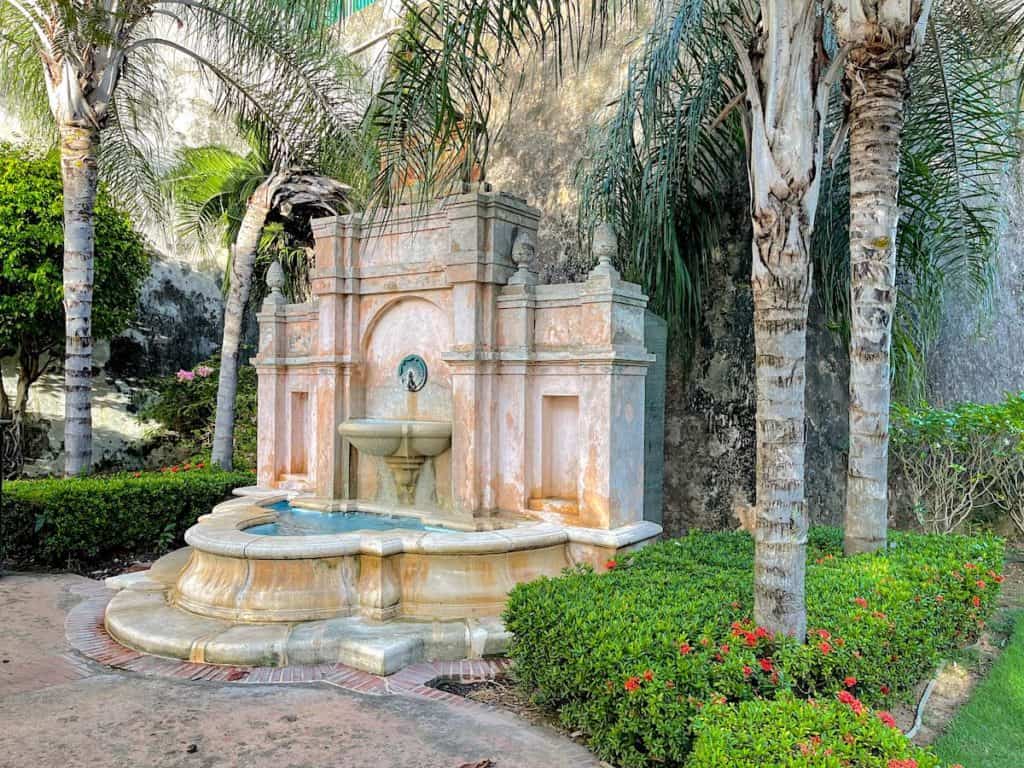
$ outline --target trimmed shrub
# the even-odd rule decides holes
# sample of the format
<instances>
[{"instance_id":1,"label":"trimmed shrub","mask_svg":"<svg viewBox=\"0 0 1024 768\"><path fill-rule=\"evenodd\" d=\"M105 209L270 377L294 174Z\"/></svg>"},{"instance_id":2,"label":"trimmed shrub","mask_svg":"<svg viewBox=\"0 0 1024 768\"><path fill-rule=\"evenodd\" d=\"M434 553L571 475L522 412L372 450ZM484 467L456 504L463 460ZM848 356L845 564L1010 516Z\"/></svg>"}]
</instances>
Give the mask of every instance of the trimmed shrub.
<instances>
[{"instance_id":1,"label":"trimmed shrub","mask_svg":"<svg viewBox=\"0 0 1024 768\"><path fill-rule=\"evenodd\" d=\"M909 494L910 512L927 532L948 533L970 524L986 525L998 518L1007 518L1024 535L1024 393L1006 396L1002 402L989 404L961 403L946 409L935 408L925 403L911 407L895 405L892 414L892 449L898 474Z\"/></svg>"},{"instance_id":2,"label":"trimmed shrub","mask_svg":"<svg viewBox=\"0 0 1024 768\"><path fill-rule=\"evenodd\" d=\"M930 752L913 746L894 725L888 712L872 712L849 695L845 701L834 700L817 702L804 701L785 694L774 700L753 700L734 705L708 705L694 723L695 738L693 750L686 764L687 768L795 768L825 766L847 766L851 768L938 768L940 761Z\"/></svg>"},{"instance_id":3,"label":"trimmed shrub","mask_svg":"<svg viewBox=\"0 0 1024 768\"><path fill-rule=\"evenodd\" d=\"M773 636L752 624L753 539L742 533L699 533L643 549L615 563L612 572L599 575L582 568L515 588L510 597L504 619L514 638L511 647L516 676L539 703L558 708L565 723L588 734L593 748L603 757L620 766L681 765L692 748L692 720L707 702L773 698L783 690L801 697L832 697L842 689L875 706L907 693L951 649L966 642L994 605L1003 559L1003 542L993 537L936 537L894 533L887 553L841 558L841 530L815 528L811 533L807 579L808 644Z\"/></svg>"},{"instance_id":4,"label":"trimmed shrub","mask_svg":"<svg viewBox=\"0 0 1024 768\"><path fill-rule=\"evenodd\" d=\"M253 474L246 472L226 472L188 465L159 472L133 473L62 479L21 480L4 483L0 500L2 524L3 559L14 565L60 567L95 565L117 555L162 552L181 542L185 530L216 504L230 496L232 489L254 483Z\"/></svg>"}]
</instances>

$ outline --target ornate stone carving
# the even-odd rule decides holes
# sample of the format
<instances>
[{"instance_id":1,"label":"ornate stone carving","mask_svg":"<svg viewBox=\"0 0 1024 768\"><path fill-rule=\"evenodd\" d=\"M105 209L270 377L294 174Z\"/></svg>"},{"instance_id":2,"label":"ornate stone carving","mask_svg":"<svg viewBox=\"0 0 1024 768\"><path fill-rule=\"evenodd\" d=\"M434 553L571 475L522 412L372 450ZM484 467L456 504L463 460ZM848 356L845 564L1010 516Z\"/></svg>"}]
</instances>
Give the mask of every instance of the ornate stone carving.
<instances>
[{"instance_id":1,"label":"ornate stone carving","mask_svg":"<svg viewBox=\"0 0 1024 768\"><path fill-rule=\"evenodd\" d=\"M520 230L517 234L513 244L511 257L518 270L509 280L509 284L516 285L536 285L538 281L537 274L531 269L536 250L533 234L527 230Z\"/></svg>"}]
</instances>

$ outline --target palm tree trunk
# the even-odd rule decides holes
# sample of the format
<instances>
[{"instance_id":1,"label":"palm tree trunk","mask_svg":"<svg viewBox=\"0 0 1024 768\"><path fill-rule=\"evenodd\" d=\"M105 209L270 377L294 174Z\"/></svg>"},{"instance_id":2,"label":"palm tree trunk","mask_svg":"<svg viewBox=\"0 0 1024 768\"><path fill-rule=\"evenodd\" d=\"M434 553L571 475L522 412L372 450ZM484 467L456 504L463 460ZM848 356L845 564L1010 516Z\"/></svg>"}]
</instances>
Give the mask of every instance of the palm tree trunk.
<instances>
[{"instance_id":1,"label":"palm tree trunk","mask_svg":"<svg viewBox=\"0 0 1024 768\"><path fill-rule=\"evenodd\" d=\"M756 387L756 506L754 588L754 619L759 626L803 640L806 635L805 570L808 523L804 490L806 333L811 281L810 245L819 194L828 90L836 63L830 63L822 45L822 23L815 0L760 0L759 38L747 45L729 30L746 83L748 114L745 123L753 232L752 285L754 304Z\"/></svg>"},{"instance_id":2,"label":"palm tree trunk","mask_svg":"<svg viewBox=\"0 0 1024 768\"><path fill-rule=\"evenodd\" d=\"M273 177L260 185L251 197L234 246L230 282L225 304L225 312L218 385L217 402L211 462L229 470L233 464L233 442L236 398L238 381L238 356L245 309L249 295L254 264L261 234L271 207L271 200L276 184Z\"/></svg>"},{"instance_id":3,"label":"palm tree trunk","mask_svg":"<svg viewBox=\"0 0 1024 768\"><path fill-rule=\"evenodd\" d=\"M810 290L809 231L801 201L772 199L767 207L754 209L753 282L756 384L756 478L757 522L755 530L754 621L759 625L802 639L806 633L806 619L804 582L808 525L804 489L805 424L805 362L807 322Z\"/></svg>"},{"instance_id":4,"label":"palm tree trunk","mask_svg":"<svg viewBox=\"0 0 1024 768\"><path fill-rule=\"evenodd\" d=\"M909 56L904 45L893 51L875 52L862 48L853 53L847 66L851 80L850 123L850 233L851 305L849 447L845 520L844 550L847 555L878 550L886 545L888 510L888 465L891 333L897 295L895 283L900 157Z\"/></svg>"},{"instance_id":5,"label":"palm tree trunk","mask_svg":"<svg viewBox=\"0 0 1024 768\"><path fill-rule=\"evenodd\" d=\"M91 320L93 285L94 232L94 205L98 186L97 167L98 131L90 126L65 124L60 127L60 149L63 186L64 234L63 275L64 305L66 320L65 377L65 476L72 476L90 472L92 463L92 424L91 401L92 371L92 333Z\"/></svg>"}]
</instances>

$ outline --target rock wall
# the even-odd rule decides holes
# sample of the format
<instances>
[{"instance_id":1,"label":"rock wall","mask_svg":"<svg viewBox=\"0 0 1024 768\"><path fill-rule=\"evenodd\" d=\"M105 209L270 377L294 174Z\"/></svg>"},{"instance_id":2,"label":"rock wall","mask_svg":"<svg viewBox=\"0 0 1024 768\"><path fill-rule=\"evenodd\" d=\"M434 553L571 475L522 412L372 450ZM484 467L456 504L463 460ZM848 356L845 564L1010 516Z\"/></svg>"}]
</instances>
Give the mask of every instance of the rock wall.
<instances>
[{"instance_id":1,"label":"rock wall","mask_svg":"<svg viewBox=\"0 0 1024 768\"><path fill-rule=\"evenodd\" d=\"M124 333L111 340L98 340L94 350L94 389L93 393L94 459L97 468L158 466L163 458L146 440L156 425L142 420L136 415L143 380L193 366L216 352L220 347L223 306L218 276L196 271L185 263L154 257L151 271L142 288L137 319ZM44 376L30 388L28 407L29 424L26 456L30 459L24 471L31 476L62 471L64 400L62 373ZM1 361L7 391L13 391L16 378L16 362L10 359Z\"/></svg>"},{"instance_id":2,"label":"rock wall","mask_svg":"<svg viewBox=\"0 0 1024 768\"><path fill-rule=\"evenodd\" d=\"M970 296L954 291L947 297L940 337L930 357L927 381L930 398L940 405L967 400L990 402L1000 400L1006 393L1024 391L1024 187L1024 160L1018 170L1020 178L1007 180L1008 215L1004 234L1001 240L990 306L981 306Z\"/></svg>"}]
</instances>

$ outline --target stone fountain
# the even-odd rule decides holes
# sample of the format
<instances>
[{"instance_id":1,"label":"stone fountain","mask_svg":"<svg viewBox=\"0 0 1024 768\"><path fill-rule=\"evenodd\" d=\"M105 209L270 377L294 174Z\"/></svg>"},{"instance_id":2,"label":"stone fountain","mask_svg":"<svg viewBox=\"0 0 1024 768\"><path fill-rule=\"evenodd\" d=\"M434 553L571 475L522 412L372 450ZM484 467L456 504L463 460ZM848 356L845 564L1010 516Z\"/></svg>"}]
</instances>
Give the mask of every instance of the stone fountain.
<instances>
[{"instance_id":1,"label":"stone fountain","mask_svg":"<svg viewBox=\"0 0 1024 768\"><path fill-rule=\"evenodd\" d=\"M583 562L601 570L609 559L660 536L661 401L655 394L663 367L663 324L645 311L647 297L615 272L615 238L603 227L594 234L596 266L583 283L540 286L531 267L539 212L507 194L476 190L424 208L401 208L382 220L352 215L316 220L311 302L286 304L276 269L267 276L271 291L259 314L257 486L218 506L185 534L191 548L172 554L146 574L120 577L106 616L106 628L120 642L146 652L225 664L309 664L343 662L384 675L420 659L453 659L503 653L508 638L499 619L508 591L516 585ZM293 521L312 528L293 536Z\"/></svg>"}]
</instances>

